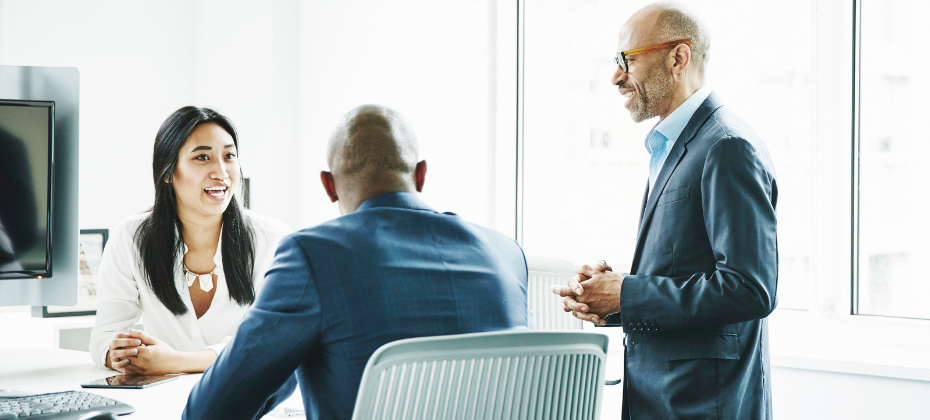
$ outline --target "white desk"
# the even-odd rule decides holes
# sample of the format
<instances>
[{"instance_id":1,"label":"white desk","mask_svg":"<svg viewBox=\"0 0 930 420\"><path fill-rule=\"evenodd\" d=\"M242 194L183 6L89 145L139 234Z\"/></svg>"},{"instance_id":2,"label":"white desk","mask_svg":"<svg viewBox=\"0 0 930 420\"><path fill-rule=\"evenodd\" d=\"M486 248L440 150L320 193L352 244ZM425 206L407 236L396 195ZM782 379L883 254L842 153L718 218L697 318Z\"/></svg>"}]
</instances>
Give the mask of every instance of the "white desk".
<instances>
[{"instance_id":1,"label":"white desk","mask_svg":"<svg viewBox=\"0 0 930 420\"><path fill-rule=\"evenodd\" d=\"M177 380L158 385L145 389L81 389L80 384L114 375L115 371L95 366L86 352L59 349L40 348L36 349L0 349L0 388L42 393L80 390L115 399L133 406L137 410L125 419L152 420L179 419L187 402L187 398L193 386L201 378L201 374L180 375ZM292 396L281 405L291 408L302 408L302 401L298 388ZM268 414L264 419L275 420L280 418ZM295 416L287 419L305 420L304 416Z\"/></svg>"}]
</instances>

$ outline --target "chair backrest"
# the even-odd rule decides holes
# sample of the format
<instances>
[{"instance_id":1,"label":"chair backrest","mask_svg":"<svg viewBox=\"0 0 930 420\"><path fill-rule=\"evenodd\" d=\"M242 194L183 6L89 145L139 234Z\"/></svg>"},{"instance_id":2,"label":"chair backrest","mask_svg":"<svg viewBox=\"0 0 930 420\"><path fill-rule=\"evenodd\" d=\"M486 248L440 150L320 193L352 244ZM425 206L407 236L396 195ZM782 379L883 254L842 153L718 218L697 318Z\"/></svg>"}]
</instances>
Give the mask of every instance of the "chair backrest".
<instances>
[{"instance_id":1,"label":"chair backrest","mask_svg":"<svg viewBox=\"0 0 930 420\"><path fill-rule=\"evenodd\" d=\"M563 311L563 306L561 298L551 292L550 286L554 284L566 285L570 277L574 275L573 266L571 262L559 259L527 256L527 262L529 274L528 289L528 308L533 311L533 316L536 330L582 330L583 322L569 313Z\"/></svg>"},{"instance_id":2,"label":"chair backrest","mask_svg":"<svg viewBox=\"0 0 930 420\"><path fill-rule=\"evenodd\" d=\"M369 360L364 371L352 420L433 420L554 419L593 420L598 418L604 380L605 355L608 341L606 335L583 332L549 332L517 330L417 338L396 341L380 347Z\"/></svg>"}]
</instances>

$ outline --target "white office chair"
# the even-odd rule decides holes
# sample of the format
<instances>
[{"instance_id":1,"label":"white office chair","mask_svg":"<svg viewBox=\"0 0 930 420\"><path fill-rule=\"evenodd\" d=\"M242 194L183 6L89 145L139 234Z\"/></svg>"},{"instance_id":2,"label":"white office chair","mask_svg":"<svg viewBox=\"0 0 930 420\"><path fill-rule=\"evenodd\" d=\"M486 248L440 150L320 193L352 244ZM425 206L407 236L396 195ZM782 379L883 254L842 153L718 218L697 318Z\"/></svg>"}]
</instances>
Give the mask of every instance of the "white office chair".
<instances>
[{"instance_id":1,"label":"white office chair","mask_svg":"<svg viewBox=\"0 0 930 420\"><path fill-rule=\"evenodd\" d=\"M583 322L563 310L562 298L552 293L550 286L554 284L566 285L569 278L575 274L573 270L574 265L570 261L552 258L527 256L527 262L529 274L528 291L528 305L533 314L534 321L536 330L582 330Z\"/></svg>"},{"instance_id":2,"label":"white office chair","mask_svg":"<svg viewBox=\"0 0 930 420\"><path fill-rule=\"evenodd\" d=\"M415 420L426 419L457 420L563 419L582 420L598 418L603 386L604 367L608 340L605 335L583 332L507 331L406 339L387 344L378 349L369 360L364 371L352 420L392 419Z\"/></svg>"}]
</instances>

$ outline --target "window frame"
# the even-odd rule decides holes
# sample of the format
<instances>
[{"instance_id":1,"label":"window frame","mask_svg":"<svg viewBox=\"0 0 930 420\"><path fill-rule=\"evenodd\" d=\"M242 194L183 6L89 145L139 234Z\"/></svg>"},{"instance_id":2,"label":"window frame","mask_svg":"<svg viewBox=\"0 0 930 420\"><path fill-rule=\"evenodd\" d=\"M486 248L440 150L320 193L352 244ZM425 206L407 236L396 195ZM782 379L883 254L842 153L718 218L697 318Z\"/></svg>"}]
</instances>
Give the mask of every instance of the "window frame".
<instances>
[{"instance_id":1,"label":"window frame","mask_svg":"<svg viewBox=\"0 0 930 420\"><path fill-rule=\"evenodd\" d=\"M930 320L858 314L859 169L860 75L861 0L811 0L813 53L812 162L817 162L813 171L812 188L815 231L813 237L808 310L776 309L768 318L772 366L930 381ZM515 238L522 246L523 232L523 93L525 1L516 0L517 11L516 134L515 138L517 175L515 218Z\"/></svg>"}]
</instances>

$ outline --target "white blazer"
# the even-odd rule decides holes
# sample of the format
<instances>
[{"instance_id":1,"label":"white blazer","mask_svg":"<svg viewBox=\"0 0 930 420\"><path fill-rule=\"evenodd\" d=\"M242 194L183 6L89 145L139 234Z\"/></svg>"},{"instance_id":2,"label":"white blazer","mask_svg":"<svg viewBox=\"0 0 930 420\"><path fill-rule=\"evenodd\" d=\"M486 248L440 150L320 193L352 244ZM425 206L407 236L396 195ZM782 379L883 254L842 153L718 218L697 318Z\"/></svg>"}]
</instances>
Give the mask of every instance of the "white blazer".
<instances>
[{"instance_id":1,"label":"white blazer","mask_svg":"<svg viewBox=\"0 0 930 420\"><path fill-rule=\"evenodd\" d=\"M198 351L209 348L219 354L236 330L248 308L230 299L223 270L221 253L222 239L218 245L214 261L218 268L216 291L210 307L199 320L196 315L182 271L182 259L187 247L176 256L175 279L176 287L188 310L184 315L176 316L166 308L156 296L142 275L141 259L134 237L137 230L149 213L143 213L126 219L113 229L104 250L96 283L97 289L95 326L91 332L90 353L96 364L103 368L109 345L118 332L125 332L141 318L146 332L180 351ZM279 242L292 231L284 223L249 211L244 211L253 223L255 258L252 279L257 296L264 283L264 276L271 263Z\"/></svg>"}]
</instances>

